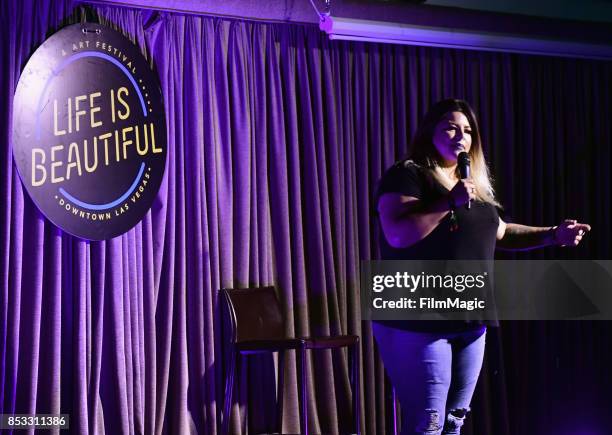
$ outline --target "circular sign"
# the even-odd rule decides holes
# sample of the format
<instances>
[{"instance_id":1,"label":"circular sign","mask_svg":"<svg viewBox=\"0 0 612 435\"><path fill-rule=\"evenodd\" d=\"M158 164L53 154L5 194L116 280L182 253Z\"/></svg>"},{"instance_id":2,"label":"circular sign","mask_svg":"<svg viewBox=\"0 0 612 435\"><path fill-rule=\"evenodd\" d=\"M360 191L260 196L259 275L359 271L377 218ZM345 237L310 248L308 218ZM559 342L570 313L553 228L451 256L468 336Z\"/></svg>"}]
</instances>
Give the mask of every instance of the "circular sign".
<instances>
[{"instance_id":1,"label":"circular sign","mask_svg":"<svg viewBox=\"0 0 612 435\"><path fill-rule=\"evenodd\" d=\"M68 26L51 36L35 51L22 72L15 94L13 106L13 154L21 179L33 201L45 216L64 231L84 239L101 240L115 237L134 227L146 214L158 192L165 171L167 142L165 117L159 81L144 57L131 41L116 31L98 24L87 23Z\"/></svg>"}]
</instances>

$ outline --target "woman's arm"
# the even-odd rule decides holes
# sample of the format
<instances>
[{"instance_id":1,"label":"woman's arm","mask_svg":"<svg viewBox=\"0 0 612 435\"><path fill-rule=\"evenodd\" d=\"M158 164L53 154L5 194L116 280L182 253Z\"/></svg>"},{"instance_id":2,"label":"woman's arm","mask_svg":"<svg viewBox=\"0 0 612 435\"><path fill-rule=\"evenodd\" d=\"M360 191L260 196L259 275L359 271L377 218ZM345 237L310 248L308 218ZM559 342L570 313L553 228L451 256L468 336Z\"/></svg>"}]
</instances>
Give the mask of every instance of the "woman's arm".
<instances>
[{"instance_id":1,"label":"woman's arm","mask_svg":"<svg viewBox=\"0 0 612 435\"><path fill-rule=\"evenodd\" d=\"M534 227L511 223L505 223L500 217L497 238L498 241L496 247L505 250L528 250L548 246L577 246L586 232L590 231L591 227L587 224L579 223L575 220L566 219L560 225L552 227Z\"/></svg>"},{"instance_id":2,"label":"woman's arm","mask_svg":"<svg viewBox=\"0 0 612 435\"><path fill-rule=\"evenodd\" d=\"M396 193L386 193L380 196L378 203L378 211L386 241L394 248L404 248L412 245L426 237L441 221L451 208L451 204L457 207L463 205L475 197L473 191L475 187L471 180L460 180L448 195L432 202L425 202L417 198Z\"/></svg>"}]
</instances>

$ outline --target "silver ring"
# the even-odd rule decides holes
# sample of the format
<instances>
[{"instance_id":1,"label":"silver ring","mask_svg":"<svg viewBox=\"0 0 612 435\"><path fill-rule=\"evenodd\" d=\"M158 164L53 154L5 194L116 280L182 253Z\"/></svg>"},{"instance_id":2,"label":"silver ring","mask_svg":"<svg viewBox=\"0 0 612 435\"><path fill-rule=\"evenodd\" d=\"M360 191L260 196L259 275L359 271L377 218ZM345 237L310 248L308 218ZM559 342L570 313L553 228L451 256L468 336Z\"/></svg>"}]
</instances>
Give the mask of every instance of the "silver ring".
<instances>
[{"instance_id":1,"label":"silver ring","mask_svg":"<svg viewBox=\"0 0 612 435\"><path fill-rule=\"evenodd\" d=\"M584 233L584 231L583 230L579 230L579 233L578 233L581 237Z\"/></svg>"}]
</instances>

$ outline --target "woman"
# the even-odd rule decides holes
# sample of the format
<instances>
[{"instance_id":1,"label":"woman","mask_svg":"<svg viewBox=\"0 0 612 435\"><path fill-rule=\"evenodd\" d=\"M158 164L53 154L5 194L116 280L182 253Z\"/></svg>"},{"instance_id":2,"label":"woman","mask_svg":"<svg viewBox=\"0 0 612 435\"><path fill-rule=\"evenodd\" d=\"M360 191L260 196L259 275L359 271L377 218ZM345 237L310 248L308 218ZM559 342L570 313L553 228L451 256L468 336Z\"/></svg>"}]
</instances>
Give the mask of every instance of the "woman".
<instances>
[{"instance_id":1,"label":"woman","mask_svg":"<svg viewBox=\"0 0 612 435\"><path fill-rule=\"evenodd\" d=\"M453 98L437 102L427 113L414 138L409 158L397 163L384 174L378 186L378 211L384 236L381 240L382 259L436 259L459 260L469 259L492 260L496 246L504 249L523 250L553 245L577 246L591 226L569 219L554 227L534 227L504 222L496 212L499 204L496 200L482 149L479 127L473 111L467 102ZM459 434L469 407L482 364L487 324L453 321L387 321L373 323L373 329L384 364L399 397L402 409L402 434ZM464 151L468 153L471 163L471 178L461 180L457 162L458 155Z\"/></svg>"}]
</instances>

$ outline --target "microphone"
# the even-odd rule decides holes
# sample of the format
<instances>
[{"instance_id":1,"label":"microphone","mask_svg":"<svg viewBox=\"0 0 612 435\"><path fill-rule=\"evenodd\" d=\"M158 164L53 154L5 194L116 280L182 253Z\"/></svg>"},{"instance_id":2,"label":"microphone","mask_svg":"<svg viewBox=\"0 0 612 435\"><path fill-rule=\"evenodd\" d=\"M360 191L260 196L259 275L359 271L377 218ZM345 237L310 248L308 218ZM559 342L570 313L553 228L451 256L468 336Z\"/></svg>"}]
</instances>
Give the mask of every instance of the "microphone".
<instances>
[{"instance_id":1,"label":"microphone","mask_svg":"<svg viewBox=\"0 0 612 435\"><path fill-rule=\"evenodd\" d=\"M468 153L463 151L458 154L458 165L461 179L465 179L470 177L470 159ZM471 203L471 199L466 205L467 209L470 209Z\"/></svg>"}]
</instances>

